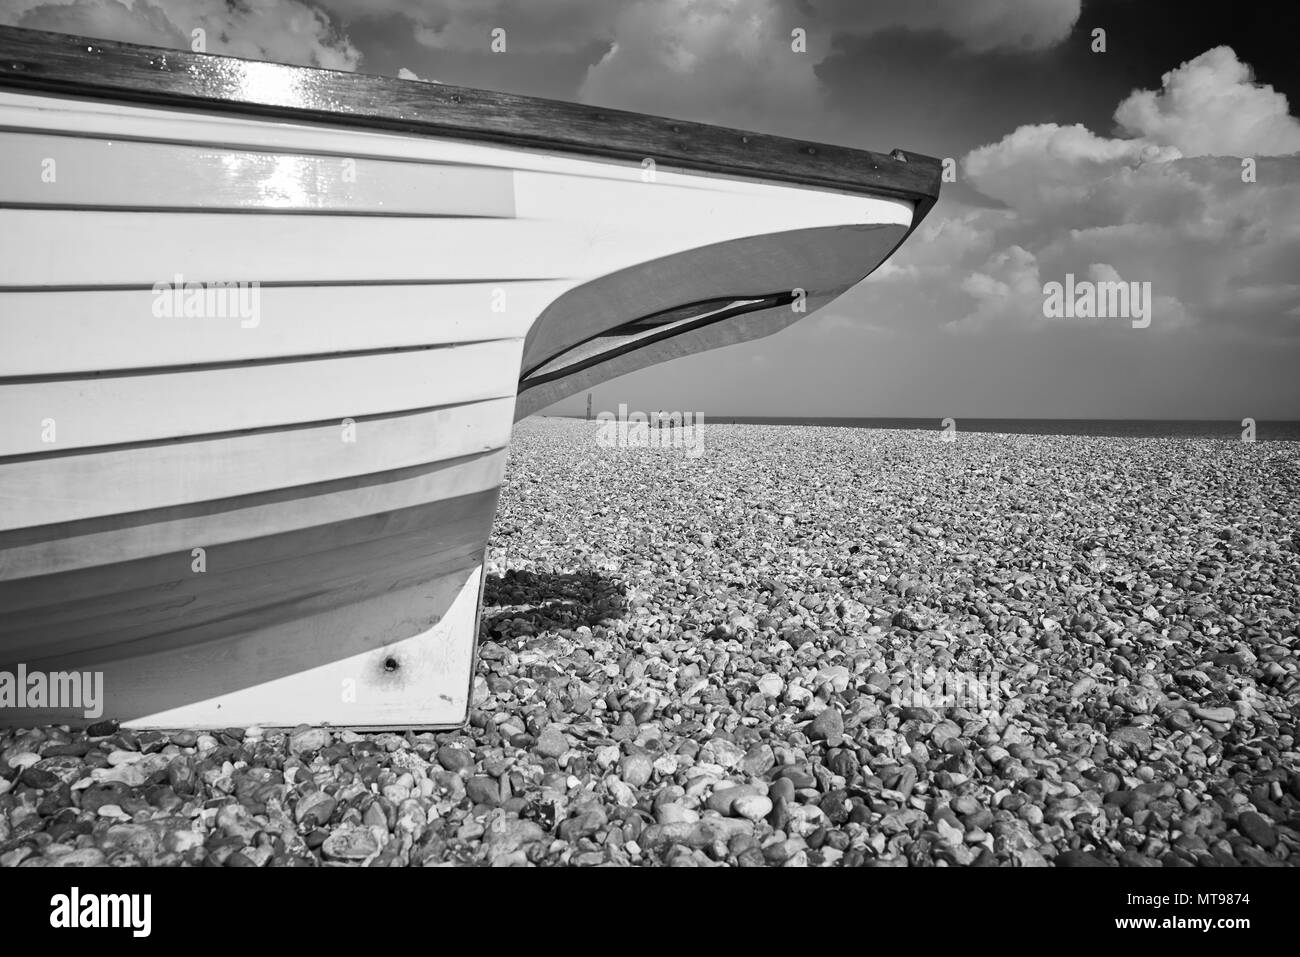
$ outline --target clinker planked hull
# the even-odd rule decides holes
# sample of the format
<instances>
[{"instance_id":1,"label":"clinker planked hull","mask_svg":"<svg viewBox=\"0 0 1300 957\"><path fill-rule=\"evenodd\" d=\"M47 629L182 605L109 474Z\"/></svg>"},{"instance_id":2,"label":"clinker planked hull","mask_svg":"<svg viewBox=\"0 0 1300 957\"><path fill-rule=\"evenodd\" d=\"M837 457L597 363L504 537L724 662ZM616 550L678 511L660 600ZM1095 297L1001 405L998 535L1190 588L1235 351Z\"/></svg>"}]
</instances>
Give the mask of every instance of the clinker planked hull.
<instances>
[{"instance_id":1,"label":"clinker planked hull","mask_svg":"<svg viewBox=\"0 0 1300 957\"><path fill-rule=\"evenodd\" d=\"M498 128L502 106L480 106L482 136L435 108L448 91L422 85L96 42L79 62L74 39L5 29L0 41L0 465L0 671L103 673L103 715L139 727L328 724L447 728L467 717L486 547L514 419L632 368L780 330L861 280L895 249L934 199L909 185L801 183L787 168L763 172L671 155L657 167L619 153L532 134L515 143ZM340 93L330 114L300 90L327 82L344 92L380 82L398 106L358 110ZM0 707L0 722L85 722L93 718L65 700ZM234 74L255 82L196 87ZM536 118L511 103L523 130ZM133 80L132 63L154 71Z\"/></svg>"}]
</instances>

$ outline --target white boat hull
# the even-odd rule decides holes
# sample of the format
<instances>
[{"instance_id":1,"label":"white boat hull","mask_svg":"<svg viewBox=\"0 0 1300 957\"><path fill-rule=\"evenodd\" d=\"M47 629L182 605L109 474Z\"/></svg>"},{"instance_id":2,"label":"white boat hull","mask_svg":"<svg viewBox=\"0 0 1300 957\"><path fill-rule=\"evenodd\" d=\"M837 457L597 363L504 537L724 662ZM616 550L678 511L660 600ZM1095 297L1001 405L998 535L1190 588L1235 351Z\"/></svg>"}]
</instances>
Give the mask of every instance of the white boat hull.
<instances>
[{"instance_id":1,"label":"white boat hull","mask_svg":"<svg viewBox=\"0 0 1300 957\"><path fill-rule=\"evenodd\" d=\"M137 727L296 725L447 727L467 717L486 546L514 418L635 367L784 328L860 280L891 252L913 223L911 202L475 142L0 91L0 625L0 671L103 673L103 715ZM785 303L616 354L596 350L579 364L563 357L610 329L681 304L798 291L801 308ZM6 724L94 720L66 701L0 709ZM217 281L244 283L255 311L183 294Z\"/></svg>"}]
</instances>

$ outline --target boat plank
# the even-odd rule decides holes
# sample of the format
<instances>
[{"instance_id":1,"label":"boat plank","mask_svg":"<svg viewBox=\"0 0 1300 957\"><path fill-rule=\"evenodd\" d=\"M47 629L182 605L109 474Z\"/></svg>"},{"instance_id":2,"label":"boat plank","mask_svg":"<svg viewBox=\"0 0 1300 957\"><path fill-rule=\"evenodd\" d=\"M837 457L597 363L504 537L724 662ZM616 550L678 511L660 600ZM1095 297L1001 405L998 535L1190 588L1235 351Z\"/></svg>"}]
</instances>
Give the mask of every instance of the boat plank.
<instances>
[{"instance_id":1,"label":"boat plank","mask_svg":"<svg viewBox=\"0 0 1300 957\"><path fill-rule=\"evenodd\" d=\"M446 500L497 489L504 466L504 449L490 453L385 473L221 501L66 524L58 527L0 533L0 585L9 611L16 612L50 602L61 592L66 598L129 590L139 581L172 580L190 574L195 564L193 548L202 548L208 573L236 566L267 566L299 556L411 532L425 527L420 509ZM88 550L83 561L64 540ZM224 549L221 561L206 561L213 549ZM255 550L244 550L243 542L258 540Z\"/></svg>"},{"instance_id":2,"label":"boat plank","mask_svg":"<svg viewBox=\"0 0 1300 957\"><path fill-rule=\"evenodd\" d=\"M525 335L538 312L574 284L562 282L537 283L320 286L260 286L259 324L250 330L237 321L154 316L152 290L135 289L0 293L0 378L95 372L308 356L514 338Z\"/></svg>"},{"instance_id":3,"label":"boat plank","mask_svg":"<svg viewBox=\"0 0 1300 957\"><path fill-rule=\"evenodd\" d=\"M434 280L449 283L551 279L564 278L560 268L577 266L585 252L588 268L597 271L628 259L627 250L592 250L580 226L514 219L399 218L389 219L328 214L307 217L277 212L257 213L254 218L217 213L100 211L0 208L0 287L133 286L149 289L175 283L178 274L184 282L300 283Z\"/></svg>"},{"instance_id":4,"label":"boat plank","mask_svg":"<svg viewBox=\"0 0 1300 957\"><path fill-rule=\"evenodd\" d=\"M221 564L207 560L212 549L250 539L264 539L259 551L235 554L240 562L269 563L279 560L274 536L302 529L306 535L293 546L304 553L335 547L340 537L340 525L354 519L367 519L354 527L358 535L395 535L405 533L415 519L409 510L421 505L498 488L504 472L504 449L465 458L225 500L0 533L0 584L81 571L86 576L75 584L50 584L65 589L65 596L129 589L141 571L130 563L150 559L166 563L175 579L191 573L196 560L194 549L202 549L205 567L216 571ZM15 611L46 601L37 594L35 583L6 586L4 608Z\"/></svg>"},{"instance_id":5,"label":"boat plank","mask_svg":"<svg viewBox=\"0 0 1300 957\"><path fill-rule=\"evenodd\" d=\"M83 378L0 383L0 404L7 412L0 420L0 456L64 452L68 450L333 420L515 396L522 341L498 340L451 346L320 359L202 368L186 371L108 375Z\"/></svg>"},{"instance_id":6,"label":"boat plank","mask_svg":"<svg viewBox=\"0 0 1300 957\"><path fill-rule=\"evenodd\" d=\"M288 429L275 429L210 438L88 451L82 454L0 461L0 531L214 500L426 464L505 447L508 443L515 405L512 396L409 413L360 417L347 424L336 423Z\"/></svg>"},{"instance_id":7,"label":"boat plank","mask_svg":"<svg viewBox=\"0 0 1300 957\"><path fill-rule=\"evenodd\" d=\"M374 520L356 519L330 527L337 535L324 542L311 529L251 539L213 549L208 572L177 575L175 565L156 559L135 568L135 588L105 592L93 586L72 589L67 578L39 579L26 584L44 596L44 601L8 615L0 625L0 660L19 660L76 653L89 663L106 655L128 656L143 653L165 643L176 646L226 638L234 630L259 627L421 582L476 562L492 521L498 490L493 489L418 506L393 519L405 529L401 534L374 535ZM266 551L277 557L267 562Z\"/></svg>"},{"instance_id":8,"label":"boat plank","mask_svg":"<svg viewBox=\"0 0 1300 957\"><path fill-rule=\"evenodd\" d=\"M72 206L85 208L184 209L368 213L373 214L513 218L514 214L513 173L506 169L250 151L197 146L125 141L33 133L0 132L0 206Z\"/></svg>"}]
</instances>

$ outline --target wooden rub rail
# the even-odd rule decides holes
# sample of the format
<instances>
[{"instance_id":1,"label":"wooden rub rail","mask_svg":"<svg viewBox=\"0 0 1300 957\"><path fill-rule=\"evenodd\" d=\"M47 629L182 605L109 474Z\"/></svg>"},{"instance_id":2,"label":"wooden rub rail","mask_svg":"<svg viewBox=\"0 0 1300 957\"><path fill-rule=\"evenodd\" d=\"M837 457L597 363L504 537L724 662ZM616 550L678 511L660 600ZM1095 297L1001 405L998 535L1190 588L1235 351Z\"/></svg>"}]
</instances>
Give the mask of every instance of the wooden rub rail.
<instances>
[{"instance_id":1,"label":"wooden rub rail","mask_svg":"<svg viewBox=\"0 0 1300 957\"><path fill-rule=\"evenodd\" d=\"M938 159L898 150L884 154L559 101L445 85L239 59L6 27L0 29L0 87L177 107L196 107L394 131L456 137L635 161L649 157L661 165L899 198L917 203L917 223L938 197L941 168Z\"/></svg>"}]
</instances>

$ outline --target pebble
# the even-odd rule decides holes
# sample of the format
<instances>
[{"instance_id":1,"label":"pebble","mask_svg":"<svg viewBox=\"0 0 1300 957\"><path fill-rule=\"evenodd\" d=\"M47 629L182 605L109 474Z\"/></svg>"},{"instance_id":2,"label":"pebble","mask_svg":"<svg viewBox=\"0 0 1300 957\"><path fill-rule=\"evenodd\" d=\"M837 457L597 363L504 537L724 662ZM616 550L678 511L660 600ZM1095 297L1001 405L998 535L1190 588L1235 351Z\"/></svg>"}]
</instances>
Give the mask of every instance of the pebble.
<instances>
[{"instance_id":1,"label":"pebble","mask_svg":"<svg viewBox=\"0 0 1300 957\"><path fill-rule=\"evenodd\" d=\"M289 750L291 754L298 755L308 754L322 750L330 744L331 738L329 731L318 728L302 727L294 730L289 737ZM201 737L197 743L200 750L205 750L204 742ZM215 748L215 739L209 739Z\"/></svg>"},{"instance_id":2,"label":"pebble","mask_svg":"<svg viewBox=\"0 0 1300 957\"><path fill-rule=\"evenodd\" d=\"M6 761L10 768L23 771L37 764L41 759L38 754L31 752L19 752L8 757Z\"/></svg>"},{"instance_id":3,"label":"pebble","mask_svg":"<svg viewBox=\"0 0 1300 957\"><path fill-rule=\"evenodd\" d=\"M761 794L756 786L741 784L733 782L719 782L706 802L707 808L725 816L731 814L734 803L742 797L755 796Z\"/></svg>"},{"instance_id":4,"label":"pebble","mask_svg":"<svg viewBox=\"0 0 1300 957\"><path fill-rule=\"evenodd\" d=\"M500 803L500 789L496 780L491 777L479 775L469 778L465 783L465 795L476 804L496 805Z\"/></svg>"},{"instance_id":5,"label":"pebble","mask_svg":"<svg viewBox=\"0 0 1300 957\"><path fill-rule=\"evenodd\" d=\"M812 722L808 731L808 735L811 740L818 740L825 741L828 746L835 747L839 745L843 736L844 727L843 718L837 708L829 707L820 713Z\"/></svg>"},{"instance_id":6,"label":"pebble","mask_svg":"<svg viewBox=\"0 0 1300 957\"><path fill-rule=\"evenodd\" d=\"M1229 724L1236 719L1237 713L1232 707L1207 708L1193 705L1190 710L1197 717L1207 721L1222 724Z\"/></svg>"},{"instance_id":7,"label":"pebble","mask_svg":"<svg viewBox=\"0 0 1300 957\"><path fill-rule=\"evenodd\" d=\"M337 803L332 796L322 791L311 791L300 798L294 812L296 821L300 824L312 827L319 827L324 825L329 821L335 810Z\"/></svg>"},{"instance_id":8,"label":"pebble","mask_svg":"<svg viewBox=\"0 0 1300 957\"><path fill-rule=\"evenodd\" d=\"M1276 829L1272 823L1262 815L1253 811L1242 812L1238 820L1238 827L1240 831L1256 844L1269 851L1278 844L1278 837Z\"/></svg>"},{"instance_id":9,"label":"pebble","mask_svg":"<svg viewBox=\"0 0 1300 957\"><path fill-rule=\"evenodd\" d=\"M1111 731L1111 741L1124 746L1130 746L1137 749L1141 754L1151 750L1152 740L1150 733L1142 728L1131 726L1124 726Z\"/></svg>"},{"instance_id":10,"label":"pebble","mask_svg":"<svg viewBox=\"0 0 1300 957\"><path fill-rule=\"evenodd\" d=\"M550 727L545 730L538 739L536 747L537 752L545 757L558 758L568 750L569 744L563 733L558 728Z\"/></svg>"},{"instance_id":11,"label":"pebble","mask_svg":"<svg viewBox=\"0 0 1300 957\"><path fill-rule=\"evenodd\" d=\"M634 788L643 787L650 779L654 770L653 762L650 757L642 753L636 753L623 758L620 767L620 775L625 783Z\"/></svg>"},{"instance_id":12,"label":"pebble","mask_svg":"<svg viewBox=\"0 0 1300 957\"><path fill-rule=\"evenodd\" d=\"M52 776L52 787L60 784L71 785L85 775L86 769L78 758L71 756L46 757L30 767L29 772L40 772Z\"/></svg>"},{"instance_id":13,"label":"pebble","mask_svg":"<svg viewBox=\"0 0 1300 957\"><path fill-rule=\"evenodd\" d=\"M699 820L699 813L675 802L669 802L661 805L656 809L655 816L656 822L660 824L683 823L693 823Z\"/></svg>"},{"instance_id":14,"label":"pebble","mask_svg":"<svg viewBox=\"0 0 1300 957\"><path fill-rule=\"evenodd\" d=\"M768 744L759 744L748 750L741 762L741 770L753 777L758 777L765 774L774 767L776 759L773 749Z\"/></svg>"},{"instance_id":15,"label":"pebble","mask_svg":"<svg viewBox=\"0 0 1300 957\"><path fill-rule=\"evenodd\" d=\"M330 833L321 846L321 852L324 857L329 859L353 862L366 860L379 852L380 844L372 828L366 827L342 826Z\"/></svg>"},{"instance_id":16,"label":"pebble","mask_svg":"<svg viewBox=\"0 0 1300 957\"><path fill-rule=\"evenodd\" d=\"M74 849L58 858L56 866L61 867L103 867L107 861L105 854L96 847Z\"/></svg>"},{"instance_id":17,"label":"pebble","mask_svg":"<svg viewBox=\"0 0 1300 957\"><path fill-rule=\"evenodd\" d=\"M765 795L747 794L734 799L729 811L736 816L757 822L767 817L773 809L773 802Z\"/></svg>"},{"instance_id":18,"label":"pebble","mask_svg":"<svg viewBox=\"0 0 1300 957\"><path fill-rule=\"evenodd\" d=\"M733 769L740 765L745 758L746 752L730 740L718 738L714 738L701 750L701 758L706 761L712 761L724 769Z\"/></svg>"},{"instance_id":19,"label":"pebble","mask_svg":"<svg viewBox=\"0 0 1300 957\"><path fill-rule=\"evenodd\" d=\"M766 697L775 699L780 697L785 688L785 682L780 676L774 673L768 673L760 678L756 685L759 692Z\"/></svg>"},{"instance_id":20,"label":"pebble","mask_svg":"<svg viewBox=\"0 0 1300 957\"><path fill-rule=\"evenodd\" d=\"M475 763L475 756L467 749L448 745L438 748L436 754L437 763L449 771L456 772L462 771L473 767Z\"/></svg>"}]
</instances>

